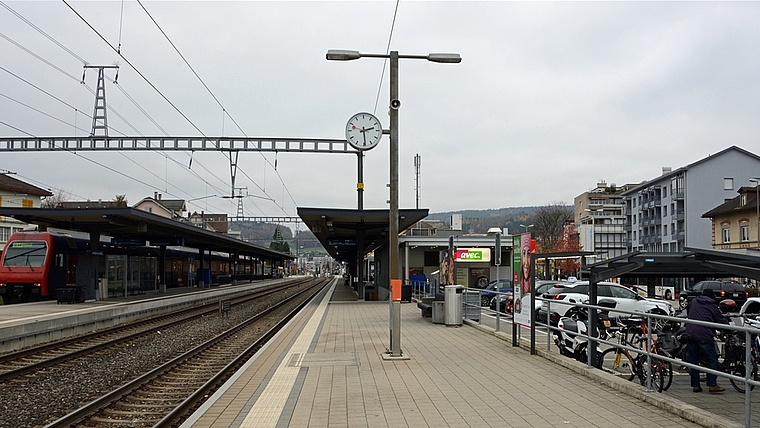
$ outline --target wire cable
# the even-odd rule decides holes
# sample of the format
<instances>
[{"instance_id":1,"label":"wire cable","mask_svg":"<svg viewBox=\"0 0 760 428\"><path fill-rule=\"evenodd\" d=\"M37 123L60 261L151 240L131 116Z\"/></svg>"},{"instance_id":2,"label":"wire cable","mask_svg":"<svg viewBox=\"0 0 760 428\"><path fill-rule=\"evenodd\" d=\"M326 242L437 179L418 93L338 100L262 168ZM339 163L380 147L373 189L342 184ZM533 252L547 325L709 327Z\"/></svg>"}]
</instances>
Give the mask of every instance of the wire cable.
<instances>
[{"instance_id":1,"label":"wire cable","mask_svg":"<svg viewBox=\"0 0 760 428\"><path fill-rule=\"evenodd\" d=\"M225 115L230 118L230 119L240 132L247 137L246 133L229 113L221 102L201 77L195 70L189 62L146 8L141 0L137 0L137 2L156 27L179 56L223 111L223 119ZM260 186L249 176L241 169L239 170L265 194L269 196L264 189ZM259 153L262 157L273 169L276 173L277 169L260 151ZM277 175L283 187L285 188L292 199L292 195L279 174L279 172ZM270 197L271 201L275 201L274 199Z\"/></svg>"},{"instance_id":2,"label":"wire cable","mask_svg":"<svg viewBox=\"0 0 760 428\"><path fill-rule=\"evenodd\" d=\"M395 26L396 19L399 6L400 0L397 0L392 21L392 23L389 35L388 42L386 49L386 55L389 55L393 33ZM386 57L383 62L383 66L379 85L376 98L375 105L373 110L373 114L376 114L379 102L380 95L388 59Z\"/></svg>"},{"instance_id":3,"label":"wire cable","mask_svg":"<svg viewBox=\"0 0 760 428\"><path fill-rule=\"evenodd\" d=\"M55 44L81 62L85 64L88 62L27 19L4 3L0 2L6 9L10 11L20 19L50 40L54 42ZM5 39L19 48L72 79L79 82L78 78L66 72L9 37L2 34L0 34ZM126 91L126 90L113 79L109 79L134 105L166 135L169 135ZM78 112L85 115L89 118L91 117L85 114L82 109L78 109L66 102L37 86L4 68L0 68L20 80L50 96ZM143 134L115 109L111 108L110 111L118 117L136 133L142 136ZM196 171L191 171L192 175L219 191L221 191L221 189L211 184L202 177ZM221 182L225 184L225 181L209 170L205 166L198 162L200 166ZM35 108L34 110L64 123L68 123L62 120L49 115ZM122 135L128 135L109 125L109 129ZM166 154L153 152L170 159L175 163L180 163ZM140 165L125 154L120 152L121 155L137 165ZM84 84L91 94L95 94L95 90ZM80 129L75 124L75 129Z\"/></svg>"}]
</instances>

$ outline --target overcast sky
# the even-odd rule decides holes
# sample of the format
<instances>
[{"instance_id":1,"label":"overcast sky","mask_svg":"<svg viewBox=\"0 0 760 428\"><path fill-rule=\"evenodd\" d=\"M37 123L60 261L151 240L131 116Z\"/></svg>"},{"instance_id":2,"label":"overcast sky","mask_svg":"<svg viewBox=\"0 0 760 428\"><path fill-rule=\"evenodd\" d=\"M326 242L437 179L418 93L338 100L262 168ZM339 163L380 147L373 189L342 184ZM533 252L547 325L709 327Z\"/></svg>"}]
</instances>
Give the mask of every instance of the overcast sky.
<instances>
[{"instance_id":1,"label":"overcast sky","mask_svg":"<svg viewBox=\"0 0 760 428\"><path fill-rule=\"evenodd\" d=\"M601 180L619 185L656 178L664 166L681 167L732 145L760 154L760 2L475 2L405 1L397 2L142 1L147 13L135 0L70 2L54 1L3 1L0 9L0 137L90 135L97 71L89 70L82 86L83 60L92 65L119 65L118 86L113 84L114 70L107 70L106 95L111 136L233 136L343 139L346 122L353 113L371 111L388 127L388 70L382 59L365 58L348 62L326 61L327 49L349 49L367 53L385 53L389 47L403 54L460 53L461 64L442 64L410 59L400 61L399 192L400 208L415 208L415 154L421 155L420 206L433 212L566 203ZM108 200L125 193L130 205L158 191L166 198L191 200L189 210L236 213L238 201L220 198L231 193L229 161L221 152L198 152L191 155L183 152L114 152L0 153L0 167L37 186L67 193L70 200ZM356 155L285 153L277 154L241 153L236 187L246 187L250 196L242 199L246 216L296 216L296 207L356 208ZM389 172L388 137L365 156L365 208L387 208ZM108 44L121 47L122 59Z\"/></svg>"}]
</instances>

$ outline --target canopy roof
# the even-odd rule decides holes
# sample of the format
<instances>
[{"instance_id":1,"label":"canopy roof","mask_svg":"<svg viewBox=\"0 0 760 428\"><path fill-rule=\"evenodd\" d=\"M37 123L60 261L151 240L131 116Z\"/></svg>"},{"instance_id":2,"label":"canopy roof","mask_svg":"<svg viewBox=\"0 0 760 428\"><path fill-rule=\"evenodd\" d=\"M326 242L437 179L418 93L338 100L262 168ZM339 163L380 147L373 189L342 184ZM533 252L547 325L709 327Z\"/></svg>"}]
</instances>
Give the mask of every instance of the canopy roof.
<instances>
[{"instance_id":1,"label":"canopy roof","mask_svg":"<svg viewBox=\"0 0 760 428\"><path fill-rule=\"evenodd\" d=\"M153 245L180 246L252 256L270 258L276 260L290 260L295 258L291 255L282 253L237 239L228 235L210 231L194 226L189 223L173 220L134 208L61 209L56 208L0 208L0 216L9 216L26 223L38 225L43 230L49 227L85 232L92 234L112 236L115 241L130 242L136 245L144 245L147 240Z\"/></svg>"}]
</instances>

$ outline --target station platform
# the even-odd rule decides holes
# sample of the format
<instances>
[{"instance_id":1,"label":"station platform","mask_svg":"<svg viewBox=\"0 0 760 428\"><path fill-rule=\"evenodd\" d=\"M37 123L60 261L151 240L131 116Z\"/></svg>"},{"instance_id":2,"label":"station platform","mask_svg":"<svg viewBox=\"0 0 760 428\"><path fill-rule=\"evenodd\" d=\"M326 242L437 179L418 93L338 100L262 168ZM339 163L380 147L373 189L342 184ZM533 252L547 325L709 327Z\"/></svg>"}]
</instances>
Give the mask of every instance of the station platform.
<instances>
[{"instance_id":1,"label":"station platform","mask_svg":"<svg viewBox=\"0 0 760 428\"><path fill-rule=\"evenodd\" d=\"M404 359L384 359L390 336L388 302L358 301L352 289L338 281L311 303L183 424L182 428L227 427L469 427L622 427L645 426L672 427L710 426L742 426L689 404L655 393L647 393L650 399L642 400L622 392L625 387L642 389L627 381L621 390L611 383L618 379L568 360L560 365L547 355L531 355L525 347L513 347L509 336L479 325L447 326L432 323L430 318L423 318L415 304L402 304L401 343ZM587 375L586 371L609 377L605 379ZM722 397L706 396L709 400Z\"/></svg>"},{"instance_id":2,"label":"station platform","mask_svg":"<svg viewBox=\"0 0 760 428\"><path fill-rule=\"evenodd\" d=\"M213 303L223 298L230 298L247 293L254 288L288 279L275 279L234 285L217 286L208 288L182 287L170 288L164 293L147 292L142 294L69 304L59 304L54 300L18 304L0 305L0 353L11 352L21 348L114 326L148 316L154 316L166 312L194 306L203 303Z\"/></svg>"}]
</instances>

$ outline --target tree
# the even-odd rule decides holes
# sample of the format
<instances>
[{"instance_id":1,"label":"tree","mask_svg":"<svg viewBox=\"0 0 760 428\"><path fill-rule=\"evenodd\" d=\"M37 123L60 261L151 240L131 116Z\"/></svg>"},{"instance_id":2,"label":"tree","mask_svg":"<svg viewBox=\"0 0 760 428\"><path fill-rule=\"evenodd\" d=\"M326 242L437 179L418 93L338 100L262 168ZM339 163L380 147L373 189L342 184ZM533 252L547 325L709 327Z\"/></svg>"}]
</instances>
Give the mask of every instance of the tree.
<instances>
[{"instance_id":1,"label":"tree","mask_svg":"<svg viewBox=\"0 0 760 428\"><path fill-rule=\"evenodd\" d=\"M41 201L40 206L42 208L58 208L60 204L69 200L70 200L70 195L64 190L59 190L58 193L55 193L51 196L46 197Z\"/></svg>"},{"instance_id":2,"label":"tree","mask_svg":"<svg viewBox=\"0 0 760 428\"><path fill-rule=\"evenodd\" d=\"M578 252L583 251L579 241L579 235L575 226L573 223L569 223L564 228L562 235L553 252ZM565 273L576 272L580 269L580 263L575 259L564 259L556 263L556 268Z\"/></svg>"},{"instance_id":3,"label":"tree","mask_svg":"<svg viewBox=\"0 0 760 428\"><path fill-rule=\"evenodd\" d=\"M125 193L124 195L115 195L115 198L111 201L110 205L114 207L127 207L128 205Z\"/></svg>"},{"instance_id":4,"label":"tree","mask_svg":"<svg viewBox=\"0 0 760 428\"><path fill-rule=\"evenodd\" d=\"M572 208L565 204L559 203L555 203L547 206L540 207L535 213L532 221L533 225L532 229L534 237L536 240L536 252L543 253L554 252L564 233L566 224L572 221L573 213Z\"/></svg>"},{"instance_id":5,"label":"tree","mask_svg":"<svg viewBox=\"0 0 760 428\"><path fill-rule=\"evenodd\" d=\"M290 253L290 249L289 245L283 238L279 224L276 228L273 236L269 246L270 249L284 253Z\"/></svg>"}]
</instances>

